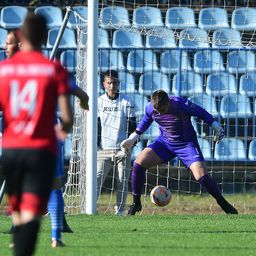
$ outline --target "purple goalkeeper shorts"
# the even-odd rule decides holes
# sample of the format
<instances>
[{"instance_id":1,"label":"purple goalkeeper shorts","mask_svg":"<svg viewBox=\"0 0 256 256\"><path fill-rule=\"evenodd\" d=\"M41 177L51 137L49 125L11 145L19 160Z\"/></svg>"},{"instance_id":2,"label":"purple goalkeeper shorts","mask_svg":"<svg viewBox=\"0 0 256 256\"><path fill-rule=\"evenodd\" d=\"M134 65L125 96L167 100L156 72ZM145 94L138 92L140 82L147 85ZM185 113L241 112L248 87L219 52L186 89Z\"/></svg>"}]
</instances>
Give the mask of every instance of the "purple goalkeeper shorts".
<instances>
[{"instance_id":1,"label":"purple goalkeeper shorts","mask_svg":"<svg viewBox=\"0 0 256 256\"><path fill-rule=\"evenodd\" d=\"M150 148L159 156L163 163L165 163L176 157L178 157L183 163L188 169L192 163L200 161L201 162L205 161L197 141L185 142L180 142L173 144L166 142L160 135L154 142L146 147Z\"/></svg>"}]
</instances>

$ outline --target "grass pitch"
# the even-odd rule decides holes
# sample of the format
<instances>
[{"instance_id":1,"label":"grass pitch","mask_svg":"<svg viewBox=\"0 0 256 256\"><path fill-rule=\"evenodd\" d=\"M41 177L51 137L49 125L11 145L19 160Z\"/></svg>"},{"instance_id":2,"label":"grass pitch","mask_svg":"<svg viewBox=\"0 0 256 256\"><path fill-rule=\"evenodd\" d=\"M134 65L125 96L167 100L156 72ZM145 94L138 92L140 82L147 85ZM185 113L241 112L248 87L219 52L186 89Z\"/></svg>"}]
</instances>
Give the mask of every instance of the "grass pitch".
<instances>
[{"instance_id":1,"label":"grass pitch","mask_svg":"<svg viewBox=\"0 0 256 256\"><path fill-rule=\"evenodd\" d=\"M256 220L254 215L241 215L235 216L215 215L145 215L116 217L118 216L100 214L92 216L83 215L73 216L67 216L68 222L74 231L74 234L63 234L63 240L67 247L54 249L50 248L50 226L49 217L45 217L43 223L35 255L66 255L70 256L87 255L118 256L133 255L131 256L145 255L200 256L218 256L255 255L256 251ZM10 235L2 234L2 232L8 229L11 223L10 218L1 215L0 220L0 242L1 240L0 254L5 256L12 255L11 251L8 247L11 239Z\"/></svg>"}]
</instances>

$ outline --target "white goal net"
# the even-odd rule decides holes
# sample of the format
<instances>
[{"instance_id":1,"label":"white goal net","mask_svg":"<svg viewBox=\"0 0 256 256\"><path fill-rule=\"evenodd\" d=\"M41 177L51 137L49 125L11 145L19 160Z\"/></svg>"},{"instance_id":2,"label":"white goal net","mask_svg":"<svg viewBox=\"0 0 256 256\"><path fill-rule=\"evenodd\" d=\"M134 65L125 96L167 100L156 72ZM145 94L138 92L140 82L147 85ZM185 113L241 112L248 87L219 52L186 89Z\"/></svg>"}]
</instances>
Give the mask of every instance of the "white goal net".
<instances>
[{"instance_id":1,"label":"white goal net","mask_svg":"<svg viewBox=\"0 0 256 256\"><path fill-rule=\"evenodd\" d=\"M162 89L171 94L188 98L208 111L221 123L225 131L225 139L219 144L214 143L212 137L212 129L196 118L192 119L203 154L206 160L208 172L215 180L224 194L238 209L240 213L255 213L254 197L256 176L255 168L256 152L255 116L256 112L256 79L255 50L256 8L254 1L197 1L193 0L183 1L157 0L159 1L99 1L98 40L99 65L98 70L98 86L99 95L105 93L102 86L104 72L110 69L118 71L120 86L120 92L129 96L135 102L137 123L141 120L142 115L153 91ZM167 213L216 213L221 212L217 205L193 177L180 161L175 159L165 164L147 170L143 196L143 214L156 212ZM72 137L72 143L65 195L66 211L73 214L83 212L85 207L86 139L86 115L75 105L75 120ZM77 64L76 69L77 83L86 91L86 58L87 28L86 15L75 15L77 22L76 30L77 38ZM109 171L104 183L100 186L100 196L97 203L98 213L114 213L117 192L116 183L118 178L117 170ZM169 206L160 209L153 206L149 200L149 192L158 184L167 186L173 194L173 199ZM153 123L151 128L142 135L142 140L133 148L132 161L142 149L159 134L157 126ZM126 203L126 211L131 201L131 180L129 176L129 195Z\"/></svg>"}]
</instances>

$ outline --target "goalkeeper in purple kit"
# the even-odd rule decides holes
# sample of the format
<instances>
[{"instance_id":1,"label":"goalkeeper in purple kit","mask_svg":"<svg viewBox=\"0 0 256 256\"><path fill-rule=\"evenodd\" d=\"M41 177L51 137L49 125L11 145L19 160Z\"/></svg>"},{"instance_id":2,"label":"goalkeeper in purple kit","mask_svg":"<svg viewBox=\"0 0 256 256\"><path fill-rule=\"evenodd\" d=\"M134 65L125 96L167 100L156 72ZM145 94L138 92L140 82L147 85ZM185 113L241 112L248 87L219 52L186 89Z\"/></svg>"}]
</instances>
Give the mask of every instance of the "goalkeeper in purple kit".
<instances>
[{"instance_id":1,"label":"goalkeeper in purple kit","mask_svg":"<svg viewBox=\"0 0 256 256\"><path fill-rule=\"evenodd\" d=\"M149 127L154 120L158 125L160 130L160 134L153 143L147 146L137 157L133 164L132 177L132 183L133 203L128 211L128 215L134 215L142 209L141 200L141 195L144 182L145 170L154 166L167 162L175 157L179 158L187 168L191 170L195 178L207 191L211 195L215 198L218 204L226 214L238 214L237 210L229 203L225 200L213 179L207 174L206 169L205 161L198 143L196 133L191 123L191 115L201 119L214 129L215 139L218 143L224 136L224 132L219 123L215 121L212 115L197 105L184 98L173 96L169 97L165 91L161 90L156 90L151 97L151 101L146 107L144 116L134 132L129 137L120 144L124 151L129 151L137 140Z\"/></svg>"}]
</instances>

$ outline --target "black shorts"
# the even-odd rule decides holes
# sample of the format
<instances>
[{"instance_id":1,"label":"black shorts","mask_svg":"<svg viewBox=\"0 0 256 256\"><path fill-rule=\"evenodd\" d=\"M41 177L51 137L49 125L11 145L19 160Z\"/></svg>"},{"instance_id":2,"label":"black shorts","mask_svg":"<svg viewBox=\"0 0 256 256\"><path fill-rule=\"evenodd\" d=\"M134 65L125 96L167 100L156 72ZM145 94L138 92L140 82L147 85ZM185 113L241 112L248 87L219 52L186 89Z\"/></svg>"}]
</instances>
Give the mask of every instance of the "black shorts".
<instances>
[{"instance_id":1,"label":"black shorts","mask_svg":"<svg viewBox=\"0 0 256 256\"><path fill-rule=\"evenodd\" d=\"M56 156L48 150L27 149L23 148L21 149L4 149L2 156L2 164L3 170L6 180L6 191L9 197L10 210L19 211L23 209L30 210L36 214L42 214L46 207L50 192L51 191L56 163Z\"/></svg>"}]
</instances>

